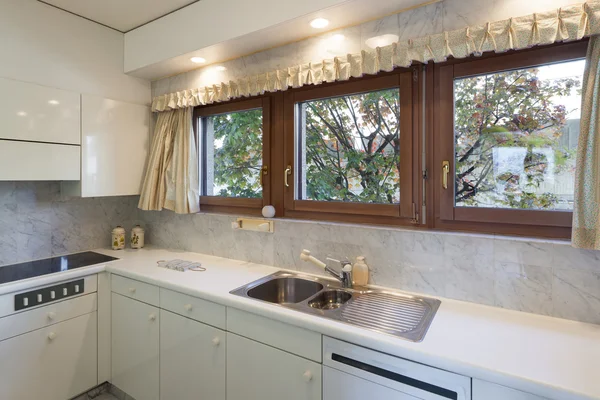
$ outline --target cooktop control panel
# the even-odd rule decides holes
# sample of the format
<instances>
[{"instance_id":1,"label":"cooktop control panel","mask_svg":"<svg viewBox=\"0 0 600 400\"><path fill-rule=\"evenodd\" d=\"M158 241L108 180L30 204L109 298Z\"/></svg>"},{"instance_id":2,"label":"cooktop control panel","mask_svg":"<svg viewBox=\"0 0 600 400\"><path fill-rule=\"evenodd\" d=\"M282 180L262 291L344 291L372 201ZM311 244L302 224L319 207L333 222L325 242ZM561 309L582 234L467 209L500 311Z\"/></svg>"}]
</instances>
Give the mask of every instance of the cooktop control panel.
<instances>
[{"instance_id":1,"label":"cooktop control panel","mask_svg":"<svg viewBox=\"0 0 600 400\"><path fill-rule=\"evenodd\" d=\"M79 279L79 280L58 284L53 286L36 289L31 291L18 294L14 296L14 310L17 311L37 306L69 297L84 293L84 279Z\"/></svg>"}]
</instances>

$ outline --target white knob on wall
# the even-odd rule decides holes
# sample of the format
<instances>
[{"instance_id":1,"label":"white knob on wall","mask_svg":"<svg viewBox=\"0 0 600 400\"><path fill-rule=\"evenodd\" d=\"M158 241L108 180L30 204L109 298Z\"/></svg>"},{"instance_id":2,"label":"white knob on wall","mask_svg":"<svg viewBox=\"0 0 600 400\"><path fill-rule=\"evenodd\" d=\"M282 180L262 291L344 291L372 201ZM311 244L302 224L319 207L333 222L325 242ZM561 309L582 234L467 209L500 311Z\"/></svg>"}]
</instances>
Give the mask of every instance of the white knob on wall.
<instances>
[{"instance_id":1,"label":"white knob on wall","mask_svg":"<svg viewBox=\"0 0 600 400\"><path fill-rule=\"evenodd\" d=\"M186 304L185 303L184 308L187 311L191 311L192 309L192 305L190 304Z\"/></svg>"},{"instance_id":2,"label":"white knob on wall","mask_svg":"<svg viewBox=\"0 0 600 400\"><path fill-rule=\"evenodd\" d=\"M57 334L54 332L50 332L47 337L48 337L48 339L52 341L53 340L56 338Z\"/></svg>"},{"instance_id":3,"label":"white knob on wall","mask_svg":"<svg viewBox=\"0 0 600 400\"><path fill-rule=\"evenodd\" d=\"M216 338L213 338L212 342L214 346L219 346L220 342L220 338L218 337L214 337Z\"/></svg>"},{"instance_id":4,"label":"white knob on wall","mask_svg":"<svg viewBox=\"0 0 600 400\"><path fill-rule=\"evenodd\" d=\"M47 318L50 320L54 320L56 316L56 313L54 312L48 312L47 314Z\"/></svg>"},{"instance_id":5,"label":"white knob on wall","mask_svg":"<svg viewBox=\"0 0 600 400\"><path fill-rule=\"evenodd\" d=\"M311 371L307 370L303 375L305 382L310 382L312 380L313 376Z\"/></svg>"},{"instance_id":6,"label":"white knob on wall","mask_svg":"<svg viewBox=\"0 0 600 400\"><path fill-rule=\"evenodd\" d=\"M156 319L156 315L153 313L149 315L149 320L151 321L155 321Z\"/></svg>"},{"instance_id":7,"label":"white knob on wall","mask_svg":"<svg viewBox=\"0 0 600 400\"><path fill-rule=\"evenodd\" d=\"M132 287L130 289L129 287L129 292L132 293L132 294L136 292L136 288Z\"/></svg>"}]
</instances>

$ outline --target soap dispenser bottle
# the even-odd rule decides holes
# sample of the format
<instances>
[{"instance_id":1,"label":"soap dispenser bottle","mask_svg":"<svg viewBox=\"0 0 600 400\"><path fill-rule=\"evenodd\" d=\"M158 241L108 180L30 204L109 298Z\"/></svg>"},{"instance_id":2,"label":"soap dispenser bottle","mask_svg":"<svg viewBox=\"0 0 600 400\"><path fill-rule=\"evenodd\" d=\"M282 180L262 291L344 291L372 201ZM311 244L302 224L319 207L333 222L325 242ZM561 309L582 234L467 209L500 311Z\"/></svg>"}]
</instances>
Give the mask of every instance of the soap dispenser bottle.
<instances>
[{"instance_id":1,"label":"soap dispenser bottle","mask_svg":"<svg viewBox=\"0 0 600 400\"><path fill-rule=\"evenodd\" d=\"M353 284L357 286L365 286L368 284L369 276L369 268L365 261L365 257L363 256L356 257L356 261L353 266L352 270Z\"/></svg>"}]
</instances>

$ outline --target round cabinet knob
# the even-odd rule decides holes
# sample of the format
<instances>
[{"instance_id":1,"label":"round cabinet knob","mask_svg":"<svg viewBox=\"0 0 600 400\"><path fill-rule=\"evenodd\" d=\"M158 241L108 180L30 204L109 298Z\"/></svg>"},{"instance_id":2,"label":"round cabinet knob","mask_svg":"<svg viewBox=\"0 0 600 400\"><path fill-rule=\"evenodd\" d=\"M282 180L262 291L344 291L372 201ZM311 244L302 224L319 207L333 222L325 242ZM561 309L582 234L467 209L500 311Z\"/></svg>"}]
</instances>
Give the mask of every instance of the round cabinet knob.
<instances>
[{"instance_id":1,"label":"round cabinet knob","mask_svg":"<svg viewBox=\"0 0 600 400\"><path fill-rule=\"evenodd\" d=\"M134 294L136 292L136 288L132 287L130 287L129 290L130 293Z\"/></svg>"},{"instance_id":2,"label":"round cabinet knob","mask_svg":"<svg viewBox=\"0 0 600 400\"><path fill-rule=\"evenodd\" d=\"M151 321L155 321L156 319L156 315L153 313L149 315L149 320Z\"/></svg>"},{"instance_id":3,"label":"round cabinet knob","mask_svg":"<svg viewBox=\"0 0 600 400\"><path fill-rule=\"evenodd\" d=\"M304 371L303 377L305 382L310 382L312 380L313 376L312 372L308 370L305 373Z\"/></svg>"},{"instance_id":4,"label":"round cabinet knob","mask_svg":"<svg viewBox=\"0 0 600 400\"><path fill-rule=\"evenodd\" d=\"M53 340L56 338L57 334L54 332L50 332L47 337L48 337L48 339L52 341Z\"/></svg>"},{"instance_id":5,"label":"round cabinet knob","mask_svg":"<svg viewBox=\"0 0 600 400\"><path fill-rule=\"evenodd\" d=\"M56 317L56 313L54 312L48 312L47 315L48 320L54 320Z\"/></svg>"},{"instance_id":6,"label":"round cabinet knob","mask_svg":"<svg viewBox=\"0 0 600 400\"><path fill-rule=\"evenodd\" d=\"M192 305L190 304L186 304L185 303L184 308L187 311L191 311L192 309Z\"/></svg>"},{"instance_id":7,"label":"round cabinet knob","mask_svg":"<svg viewBox=\"0 0 600 400\"><path fill-rule=\"evenodd\" d=\"M218 337L214 337L216 338L213 338L212 342L214 346L219 346L220 344L220 338Z\"/></svg>"}]
</instances>

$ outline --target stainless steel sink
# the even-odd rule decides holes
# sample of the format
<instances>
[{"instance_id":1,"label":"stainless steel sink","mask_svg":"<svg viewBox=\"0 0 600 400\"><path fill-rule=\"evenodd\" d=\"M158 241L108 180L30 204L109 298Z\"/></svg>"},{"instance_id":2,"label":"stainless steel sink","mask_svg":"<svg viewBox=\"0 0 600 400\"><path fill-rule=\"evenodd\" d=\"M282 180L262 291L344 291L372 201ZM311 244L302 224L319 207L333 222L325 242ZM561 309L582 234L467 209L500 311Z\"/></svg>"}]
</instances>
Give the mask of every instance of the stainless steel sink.
<instances>
[{"instance_id":1,"label":"stainless steel sink","mask_svg":"<svg viewBox=\"0 0 600 400\"><path fill-rule=\"evenodd\" d=\"M337 309L348 301L352 298L352 294L344 290L327 290L322 292L317 296L308 302L308 305L313 308L324 310L330 310Z\"/></svg>"},{"instance_id":2,"label":"stainless steel sink","mask_svg":"<svg viewBox=\"0 0 600 400\"><path fill-rule=\"evenodd\" d=\"M317 282L293 277L278 277L267 281L252 288L247 291L247 296L256 299L278 304L299 303L311 297L323 289L323 285Z\"/></svg>"},{"instance_id":3,"label":"stainless steel sink","mask_svg":"<svg viewBox=\"0 0 600 400\"><path fill-rule=\"evenodd\" d=\"M416 342L422 341L441 303L439 300L425 297L411 295L396 291L373 289L366 287L342 288L339 281L322 277L316 277L288 272L280 271L231 291L232 294L270 303L274 305L330 319L402 338Z\"/></svg>"}]
</instances>

